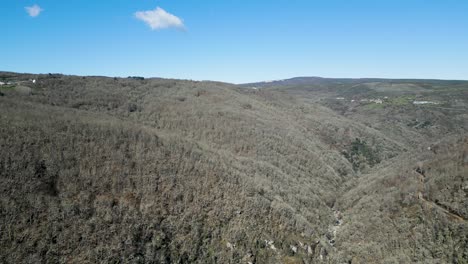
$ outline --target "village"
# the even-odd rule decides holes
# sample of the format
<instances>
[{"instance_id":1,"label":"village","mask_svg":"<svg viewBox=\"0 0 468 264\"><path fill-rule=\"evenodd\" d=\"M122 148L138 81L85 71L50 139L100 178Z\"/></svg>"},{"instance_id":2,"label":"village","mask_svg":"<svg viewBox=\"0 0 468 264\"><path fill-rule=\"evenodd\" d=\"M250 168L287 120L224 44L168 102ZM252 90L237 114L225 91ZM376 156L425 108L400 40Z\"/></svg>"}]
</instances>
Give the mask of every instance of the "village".
<instances>
[{"instance_id":1,"label":"village","mask_svg":"<svg viewBox=\"0 0 468 264\"><path fill-rule=\"evenodd\" d=\"M410 103L414 105L438 105L442 103L436 101L420 100L415 100L411 98L390 98L387 96L385 96L381 98L372 98L352 99L348 99L344 97L336 97L335 99L339 101L348 101L352 103L357 103L355 102L366 104L370 104L368 103L381 105L386 103L391 104L403 104Z\"/></svg>"}]
</instances>

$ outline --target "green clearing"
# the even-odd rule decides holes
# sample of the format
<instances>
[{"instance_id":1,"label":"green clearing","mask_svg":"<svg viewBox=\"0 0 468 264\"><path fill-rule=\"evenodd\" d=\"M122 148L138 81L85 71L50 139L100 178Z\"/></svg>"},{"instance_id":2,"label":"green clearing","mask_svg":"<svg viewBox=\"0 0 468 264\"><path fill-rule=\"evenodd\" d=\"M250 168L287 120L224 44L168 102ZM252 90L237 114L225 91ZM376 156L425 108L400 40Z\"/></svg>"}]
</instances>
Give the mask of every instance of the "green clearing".
<instances>
[{"instance_id":1,"label":"green clearing","mask_svg":"<svg viewBox=\"0 0 468 264\"><path fill-rule=\"evenodd\" d=\"M0 88L0 90L12 90L17 86L13 85L1 85Z\"/></svg>"},{"instance_id":2,"label":"green clearing","mask_svg":"<svg viewBox=\"0 0 468 264\"><path fill-rule=\"evenodd\" d=\"M388 103L390 105L401 106L411 104L412 102L415 98L415 96L401 96L399 97L391 98L385 103Z\"/></svg>"},{"instance_id":3,"label":"green clearing","mask_svg":"<svg viewBox=\"0 0 468 264\"><path fill-rule=\"evenodd\" d=\"M385 103L380 104L374 103L370 103L363 106L364 109L372 110L379 109L384 109L385 107Z\"/></svg>"}]
</instances>

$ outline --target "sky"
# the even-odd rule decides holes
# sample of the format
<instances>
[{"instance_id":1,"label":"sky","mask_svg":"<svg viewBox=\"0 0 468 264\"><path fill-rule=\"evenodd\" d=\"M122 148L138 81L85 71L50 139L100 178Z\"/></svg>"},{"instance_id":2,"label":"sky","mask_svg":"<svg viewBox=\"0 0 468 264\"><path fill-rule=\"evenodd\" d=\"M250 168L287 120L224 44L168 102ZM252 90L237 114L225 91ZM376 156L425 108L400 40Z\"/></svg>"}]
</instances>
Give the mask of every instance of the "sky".
<instances>
[{"instance_id":1,"label":"sky","mask_svg":"<svg viewBox=\"0 0 468 264\"><path fill-rule=\"evenodd\" d=\"M300 76L343 77L357 78L368 77L397 78L468 79L468 0L227 0L70 0L66 1L48 0L1 0L0 15L0 71L39 73L58 73L78 75L137 76L221 81L239 83L281 79Z\"/></svg>"}]
</instances>

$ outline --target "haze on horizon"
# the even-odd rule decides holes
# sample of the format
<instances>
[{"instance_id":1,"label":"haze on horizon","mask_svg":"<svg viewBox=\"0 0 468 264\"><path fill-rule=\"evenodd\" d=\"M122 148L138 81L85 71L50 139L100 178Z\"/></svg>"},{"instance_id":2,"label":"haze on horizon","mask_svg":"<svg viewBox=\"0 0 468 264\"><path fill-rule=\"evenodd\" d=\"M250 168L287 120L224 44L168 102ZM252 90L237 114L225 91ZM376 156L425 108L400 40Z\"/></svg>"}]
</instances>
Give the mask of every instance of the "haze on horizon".
<instances>
[{"instance_id":1,"label":"haze on horizon","mask_svg":"<svg viewBox=\"0 0 468 264\"><path fill-rule=\"evenodd\" d=\"M390 78L468 79L468 2L452 0L444 1L373 1L369 0L345 1L341 0L321 1L223 1L98 1L60 2L49 0L32 1L9 1L2 3L3 13L0 20L5 38L0 44L2 55L0 70L5 71L39 73L55 72L75 75L139 76L221 81L239 83L281 79L299 76L341 77L362 78L369 77Z\"/></svg>"}]
</instances>

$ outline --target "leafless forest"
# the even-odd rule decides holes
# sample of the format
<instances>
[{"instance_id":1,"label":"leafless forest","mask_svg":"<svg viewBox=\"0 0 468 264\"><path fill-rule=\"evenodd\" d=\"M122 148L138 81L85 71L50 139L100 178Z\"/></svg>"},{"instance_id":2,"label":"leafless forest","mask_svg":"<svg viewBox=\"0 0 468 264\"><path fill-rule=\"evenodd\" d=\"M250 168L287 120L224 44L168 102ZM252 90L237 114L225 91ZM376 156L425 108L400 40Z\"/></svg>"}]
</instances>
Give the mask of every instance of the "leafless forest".
<instances>
[{"instance_id":1,"label":"leafless forest","mask_svg":"<svg viewBox=\"0 0 468 264\"><path fill-rule=\"evenodd\" d=\"M0 132L0 263L346 263L468 263L468 81L297 78L273 82L238 85L184 80L66 76L58 74L31 75L2 72L0 78Z\"/></svg>"}]
</instances>

